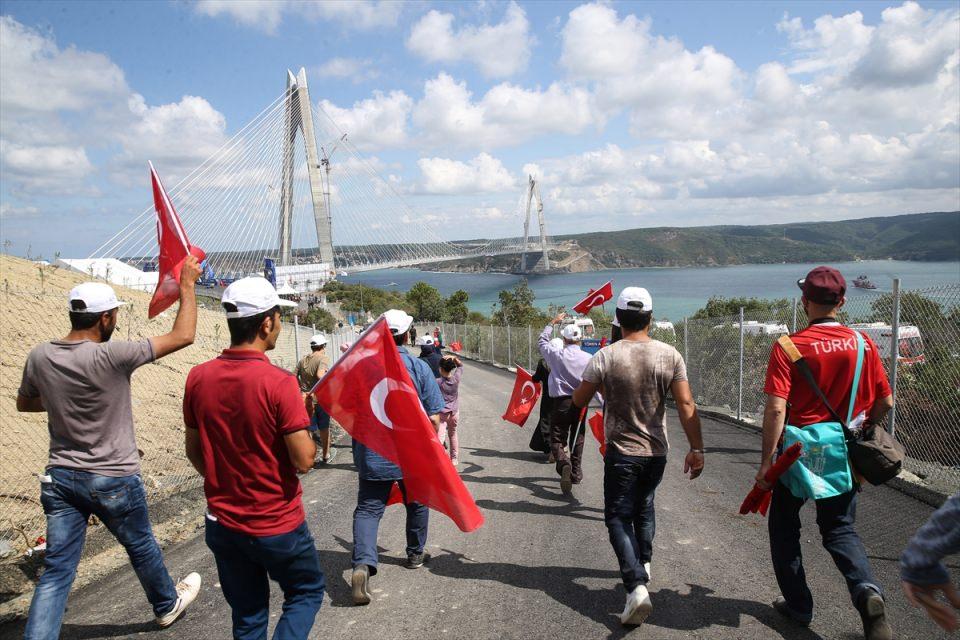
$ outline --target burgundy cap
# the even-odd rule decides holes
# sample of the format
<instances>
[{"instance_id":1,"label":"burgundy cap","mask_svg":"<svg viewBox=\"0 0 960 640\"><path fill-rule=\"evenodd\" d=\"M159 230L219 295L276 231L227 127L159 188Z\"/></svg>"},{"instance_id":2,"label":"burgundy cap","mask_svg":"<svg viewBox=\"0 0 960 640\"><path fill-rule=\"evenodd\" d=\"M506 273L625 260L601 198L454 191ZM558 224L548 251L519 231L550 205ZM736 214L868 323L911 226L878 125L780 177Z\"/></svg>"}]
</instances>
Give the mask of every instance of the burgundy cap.
<instances>
[{"instance_id":1,"label":"burgundy cap","mask_svg":"<svg viewBox=\"0 0 960 640\"><path fill-rule=\"evenodd\" d=\"M828 266L819 266L808 273L806 277L797 281L797 283L807 300L819 304L838 304L844 297L846 290L846 283L844 278L838 270Z\"/></svg>"}]
</instances>

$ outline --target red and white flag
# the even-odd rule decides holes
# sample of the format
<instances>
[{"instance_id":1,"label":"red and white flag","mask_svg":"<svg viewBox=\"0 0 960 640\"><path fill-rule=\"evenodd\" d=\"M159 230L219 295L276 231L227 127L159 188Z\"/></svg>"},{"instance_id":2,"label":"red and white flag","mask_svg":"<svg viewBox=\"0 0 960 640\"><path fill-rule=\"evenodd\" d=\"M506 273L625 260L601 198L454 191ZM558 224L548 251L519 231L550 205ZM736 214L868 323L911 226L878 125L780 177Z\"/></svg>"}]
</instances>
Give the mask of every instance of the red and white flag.
<instances>
[{"instance_id":1,"label":"red and white flag","mask_svg":"<svg viewBox=\"0 0 960 640\"><path fill-rule=\"evenodd\" d=\"M166 193L154 167L150 162L151 178L155 209L157 214L157 229L159 250L158 283L149 307L148 317L152 318L164 311L179 299L179 285L180 275L184 261L189 254L193 254L200 262L206 258L205 253L201 249L190 244L185 231L173 205Z\"/></svg>"},{"instance_id":2,"label":"red and white flag","mask_svg":"<svg viewBox=\"0 0 960 640\"><path fill-rule=\"evenodd\" d=\"M385 320L381 318L363 334L318 383L313 392L320 406L356 440L398 466L402 473L408 500L418 502L443 513L452 519L463 532L473 531L483 524L483 516L450 460L424 410L409 374L401 358Z\"/></svg>"},{"instance_id":3,"label":"red and white flag","mask_svg":"<svg viewBox=\"0 0 960 640\"><path fill-rule=\"evenodd\" d=\"M593 434L599 443L599 449L601 456L605 456L606 448L604 425L604 417L602 411L595 411L588 421Z\"/></svg>"},{"instance_id":4,"label":"red and white flag","mask_svg":"<svg viewBox=\"0 0 960 640\"><path fill-rule=\"evenodd\" d=\"M591 309L613 298L612 281L609 281L597 290L590 289L586 297L573 307L573 310L582 315L586 315Z\"/></svg>"},{"instance_id":5,"label":"red and white flag","mask_svg":"<svg viewBox=\"0 0 960 640\"><path fill-rule=\"evenodd\" d=\"M518 365L516 379L511 398L502 419L522 427L532 411L541 393L541 387L539 383L533 381L531 374Z\"/></svg>"}]
</instances>

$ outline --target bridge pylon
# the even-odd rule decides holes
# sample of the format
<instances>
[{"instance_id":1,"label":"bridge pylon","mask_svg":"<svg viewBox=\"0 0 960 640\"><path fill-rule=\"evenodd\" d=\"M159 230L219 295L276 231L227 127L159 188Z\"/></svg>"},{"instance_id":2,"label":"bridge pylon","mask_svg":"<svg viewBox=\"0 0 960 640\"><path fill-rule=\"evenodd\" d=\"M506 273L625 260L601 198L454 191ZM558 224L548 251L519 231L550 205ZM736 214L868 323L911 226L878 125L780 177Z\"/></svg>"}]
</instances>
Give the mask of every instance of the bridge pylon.
<instances>
[{"instance_id":1,"label":"bridge pylon","mask_svg":"<svg viewBox=\"0 0 960 640\"><path fill-rule=\"evenodd\" d=\"M525 197L525 207L526 211L524 229L523 252L521 256L520 273L528 273L530 269L528 265L529 241L529 230L531 219L531 208L534 201L536 202L536 212L538 217L540 238L540 249L542 253L543 268L549 271L550 265L548 251L548 240L546 232L543 204L538 183L533 176L529 174L527 190Z\"/></svg>"},{"instance_id":2,"label":"bridge pylon","mask_svg":"<svg viewBox=\"0 0 960 640\"><path fill-rule=\"evenodd\" d=\"M294 174L294 149L298 130L303 137L310 191L320 262L329 264L334 269L334 256L332 240L332 227L329 205L326 199L320 160L315 136L312 110L308 89L305 69L301 68L296 76L288 69L286 94L285 129L283 143L282 181L279 222L279 265L292 265Z\"/></svg>"}]
</instances>

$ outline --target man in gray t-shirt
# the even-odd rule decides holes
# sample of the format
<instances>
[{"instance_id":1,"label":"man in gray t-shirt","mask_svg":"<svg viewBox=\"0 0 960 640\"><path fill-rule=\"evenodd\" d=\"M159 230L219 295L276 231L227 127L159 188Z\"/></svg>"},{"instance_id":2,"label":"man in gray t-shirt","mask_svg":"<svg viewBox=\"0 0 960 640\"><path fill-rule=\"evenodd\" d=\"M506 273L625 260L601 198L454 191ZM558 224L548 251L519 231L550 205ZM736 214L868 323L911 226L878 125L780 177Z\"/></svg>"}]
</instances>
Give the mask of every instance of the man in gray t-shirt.
<instances>
[{"instance_id":1,"label":"man in gray t-shirt","mask_svg":"<svg viewBox=\"0 0 960 640\"><path fill-rule=\"evenodd\" d=\"M26 640L45 640L59 637L65 606L83 548L88 518L95 514L124 545L160 627L170 626L199 593L201 577L193 572L175 586L164 565L162 555L151 530L134 431L129 378L136 368L190 345L195 337L197 313L194 285L201 272L196 257L189 256L181 267L180 305L172 330L165 335L133 342L110 342L121 305L111 287L103 283L84 283L71 290L68 300L71 330L63 339L37 345L27 357L16 402L18 412L47 412L50 441L48 464L41 479L41 501L47 520L47 550L44 562L46 568L36 587L25 632Z\"/></svg>"},{"instance_id":2,"label":"man in gray t-shirt","mask_svg":"<svg viewBox=\"0 0 960 640\"><path fill-rule=\"evenodd\" d=\"M584 408L598 390L604 398L605 439L608 445L604 462L604 512L610 540L618 560L627 596L621 622L626 625L640 625L653 609L648 590L655 528L654 494L664 474L668 444L665 426L665 400L669 391L676 402L680 421L691 447L684 460L684 472L690 472L691 479L699 477L704 465L701 426L687 379L684 361L674 347L649 338L653 306L651 296L644 288L628 287L621 292L617 302L616 316L622 332L621 340L600 350L585 367L581 383L573 393L573 405Z\"/></svg>"}]
</instances>

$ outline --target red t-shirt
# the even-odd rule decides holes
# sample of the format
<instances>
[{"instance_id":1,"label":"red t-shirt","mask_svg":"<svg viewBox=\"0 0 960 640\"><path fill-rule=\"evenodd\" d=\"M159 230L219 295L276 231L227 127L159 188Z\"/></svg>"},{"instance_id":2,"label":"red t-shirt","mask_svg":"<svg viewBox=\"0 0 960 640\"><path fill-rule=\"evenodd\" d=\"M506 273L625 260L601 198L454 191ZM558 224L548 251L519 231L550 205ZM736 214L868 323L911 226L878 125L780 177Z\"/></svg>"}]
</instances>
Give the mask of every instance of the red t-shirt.
<instances>
[{"instance_id":1,"label":"red t-shirt","mask_svg":"<svg viewBox=\"0 0 960 640\"><path fill-rule=\"evenodd\" d=\"M193 368L188 375L184 399L184 419L187 427L199 429L206 474L204 486L209 512L228 528L248 535L267 536L288 533L300 525L305 519L301 496L302 489L286 447L284 435L308 428L310 423L296 378L292 373L272 365L264 354L256 351L227 349L217 358Z\"/></svg>"},{"instance_id":2,"label":"red t-shirt","mask_svg":"<svg viewBox=\"0 0 960 640\"><path fill-rule=\"evenodd\" d=\"M834 408L842 417L846 418L857 357L857 342L853 330L836 323L823 323L810 326L790 336L808 364L818 384ZM767 394L787 399L789 406L789 425L802 426L834 420L829 412L780 346L776 343L771 350L764 390ZM865 351L860 384L857 392L853 416L869 411L877 399L891 396L891 389L877 348L868 336L864 336Z\"/></svg>"}]
</instances>

